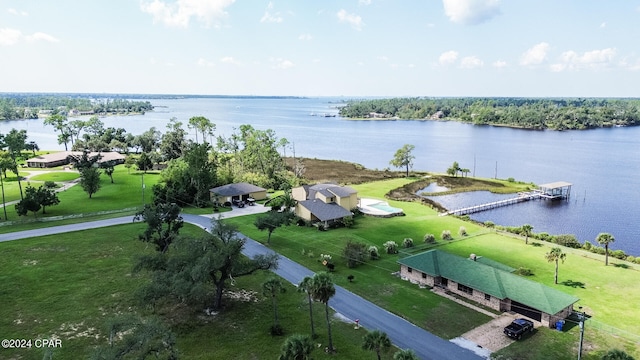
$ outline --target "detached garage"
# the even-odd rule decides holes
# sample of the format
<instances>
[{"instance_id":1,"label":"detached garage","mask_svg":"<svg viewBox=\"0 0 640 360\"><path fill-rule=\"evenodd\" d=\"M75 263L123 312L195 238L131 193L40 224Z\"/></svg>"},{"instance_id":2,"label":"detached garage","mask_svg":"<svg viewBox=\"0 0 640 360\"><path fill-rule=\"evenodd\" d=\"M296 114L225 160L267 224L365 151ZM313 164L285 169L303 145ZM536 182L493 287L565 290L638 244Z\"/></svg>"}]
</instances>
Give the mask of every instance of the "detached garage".
<instances>
[{"instance_id":1,"label":"detached garage","mask_svg":"<svg viewBox=\"0 0 640 360\"><path fill-rule=\"evenodd\" d=\"M239 201L246 201L250 198L256 200L262 200L267 198L267 190L252 184L242 182L244 183L237 183L229 184L210 189L212 203L217 201L219 203Z\"/></svg>"}]
</instances>

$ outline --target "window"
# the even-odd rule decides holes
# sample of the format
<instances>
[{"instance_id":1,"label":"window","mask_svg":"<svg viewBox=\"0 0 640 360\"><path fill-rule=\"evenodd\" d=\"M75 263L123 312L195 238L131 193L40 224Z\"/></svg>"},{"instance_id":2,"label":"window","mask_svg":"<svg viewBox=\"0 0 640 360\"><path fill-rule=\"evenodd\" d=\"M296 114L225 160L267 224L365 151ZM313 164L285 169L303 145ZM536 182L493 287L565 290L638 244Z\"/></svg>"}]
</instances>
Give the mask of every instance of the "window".
<instances>
[{"instance_id":1,"label":"window","mask_svg":"<svg viewBox=\"0 0 640 360\"><path fill-rule=\"evenodd\" d=\"M458 290L460 291L468 294L471 295L473 294L473 289L464 285L460 284L458 284Z\"/></svg>"},{"instance_id":2,"label":"window","mask_svg":"<svg viewBox=\"0 0 640 360\"><path fill-rule=\"evenodd\" d=\"M427 274L426 273L422 273L422 278L425 279L427 278Z\"/></svg>"},{"instance_id":3,"label":"window","mask_svg":"<svg viewBox=\"0 0 640 360\"><path fill-rule=\"evenodd\" d=\"M491 296L489 294L485 294L484 296L485 300L489 301L491 300Z\"/></svg>"},{"instance_id":4,"label":"window","mask_svg":"<svg viewBox=\"0 0 640 360\"><path fill-rule=\"evenodd\" d=\"M407 273L412 273L412 268L410 267L408 267L407 271L409 272Z\"/></svg>"}]
</instances>

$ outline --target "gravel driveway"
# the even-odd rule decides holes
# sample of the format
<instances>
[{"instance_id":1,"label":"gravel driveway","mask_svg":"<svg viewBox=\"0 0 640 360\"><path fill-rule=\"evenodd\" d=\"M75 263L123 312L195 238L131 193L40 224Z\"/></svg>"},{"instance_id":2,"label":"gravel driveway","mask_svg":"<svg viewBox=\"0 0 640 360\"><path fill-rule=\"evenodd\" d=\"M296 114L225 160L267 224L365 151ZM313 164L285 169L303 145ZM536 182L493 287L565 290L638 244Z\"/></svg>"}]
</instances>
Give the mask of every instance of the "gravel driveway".
<instances>
[{"instance_id":1,"label":"gravel driveway","mask_svg":"<svg viewBox=\"0 0 640 360\"><path fill-rule=\"evenodd\" d=\"M523 315L507 313L504 314L493 320L466 333L461 336L463 338L471 341L480 346L493 352L497 351L509 345L515 341L503 334L503 329L516 318L522 317ZM540 326L539 322L534 321L534 327Z\"/></svg>"}]
</instances>

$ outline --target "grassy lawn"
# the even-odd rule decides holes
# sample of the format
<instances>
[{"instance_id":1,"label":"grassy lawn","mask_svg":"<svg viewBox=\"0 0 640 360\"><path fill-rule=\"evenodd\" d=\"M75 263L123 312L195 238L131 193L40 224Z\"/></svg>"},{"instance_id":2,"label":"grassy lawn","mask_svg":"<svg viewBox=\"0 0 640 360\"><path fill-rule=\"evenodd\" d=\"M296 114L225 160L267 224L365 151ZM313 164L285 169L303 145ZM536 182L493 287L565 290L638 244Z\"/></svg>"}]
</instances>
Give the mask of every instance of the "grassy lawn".
<instances>
[{"instance_id":1,"label":"grassy lawn","mask_svg":"<svg viewBox=\"0 0 640 360\"><path fill-rule=\"evenodd\" d=\"M78 184L57 194L60 202L57 206L46 207L46 217L55 217L76 216L80 214L96 214L102 212L137 208L142 205L142 172L129 172L123 165L116 167L113 176L114 184L106 174L101 175L101 189L89 199L87 194ZM34 228L41 227L60 225L60 222L33 222L40 218L44 217L40 210L36 217L31 213L27 216L20 217L16 214L14 206L8 205L7 210L9 221L13 221L11 227L5 226L0 226L0 233ZM159 180L159 173L144 173L145 195L144 199L147 204L152 198L152 186ZM38 179L44 181L56 177L58 173L36 175ZM27 182L23 180L23 190L26 186ZM123 216L122 212L111 216ZM74 173L65 174L61 176L69 176Z\"/></svg>"},{"instance_id":2,"label":"grassy lawn","mask_svg":"<svg viewBox=\"0 0 640 360\"><path fill-rule=\"evenodd\" d=\"M88 358L94 347L106 343L108 336L105 323L111 316L129 313L148 315L148 310L138 307L131 294L147 277L131 274L134 254L152 250L136 238L143 228L140 223L100 229L1 243L0 247L4 259L0 264L0 279L3 285L0 289L0 332L3 338L47 338L56 337L62 340L62 347L54 350L54 359ZM295 291L293 286L287 284L287 292L278 297L280 322L286 332L284 337L271 337L268 332L273 320L273 308L270 300L261 295L261 284L270 276L270 272L260 272L250 276L238 278L230 289L233 294L244 290L251 294L250 301L226 299L226 311L210 317L201 313L173 307L163 314L163 318L176 334L177 346L184 359L275 359L287 335L295 333L310 334L306 295ZM374 353L367 353L360 349L365 330L355 330L352 323L344 323L334 318L332 322L333 338L340 358L375 358ZM43 349L0 349L0 359L43 359ZM314 316L318 338L314 341L323 347L327 345L326 326L322 304L314 304ZM187 224L181 233L197 234L201 229ZM336 358L316 349L313 354L314 359ZM389 353L383 359L392 359Z\"/></svg>"},{"instance_id":3,"label":"grassy lawn","mask_svg":"<svg viewBox=\"0 0 640 360\"><path fill-rule=\"evenodd\" d=\"M293 226L276 229L268 246L315 271L326 270L319 260L320 254L331 254L336 265L334 279L336 283L444 338L452 338L488 321L488 317L404 281L391 274L399 270L397 259L435 247L422 242L426 233L435 234L438 248L466 257L471 253L485 256L515 268L527 267L535 274L530 279L581 298L579 303L591 318L587 323L585 337L585 359L597 359L606 349L617 347L639 358L640 313L634 309L639 302L638 267L605 267L603 257L573 249L562 249L568 253L565 263L560 264L558 285L553 284L554 266L543 259L550 245L528 246L519 238L496 233L484 227L452 217L439 217L436 211L419 203L388 201L391 206L402 208L406 216L389 218L358 217L354 227L319 231L314 228ZM135 239L143 227L137 224L4 243L0 243L3 259L0 263L0 278L4 285L0 290L0 332L7 337L46 337L58 334L63 341L63 348L54 351L54 358L87 357L92 347L105 342L104 321L111 315L124 312L146 313L134 304L131 294L144 278L130 275L133 254L150 249ZM236 280L234 291L245 289L256 293L251 301L228 301L228 310L213 317L186 311L173 311L165 314L177 337L178 347L185 358L276 358L284 337L273 338L267 333L273 317L271 303L261 296L260 284L269 276L262 273ZM61 204L47 209L48 215L57 216L139 207L142 203L141 175L118 165L112 185L108 176L102 176L102 188L91 200L78 185L59 194ZM496 354L501 359L575 359L579 332L577 326L570 326L563 332L541 328L531 337L512 345ZM290 286L279 301L281 321L287 333L309 333L308 315L304 296ZM352 325L334 321L334 340L341 358L375 358L375 354L361 352L360 345L364 331L354 331ZM350 240L377 246L382 257L349 270L340 256L345 244ZM362 196L381 199L390 190L407 184L416 179L399 178L351 186ZM225 220L236 225L249 237L266 243L267 233L258 231L253 224L256 215ZM383 242L392 240L401 245L404 238L413 238L415 246L394 255L384 254ZM0 228L0 233L43 226L60 225L63 221L17 223ZM42 351L3 350L1 357L33 359L42 358ZM326 332L321 305L316 305L317 342L326 345ZM160 177L156 174L145 174L146 201L151 200L151 187ZM455 239L446 243L439 239L443 230L449 230ZM190 214L210 213L212 209L187 209ZM314 359L329 358L318 349L313 355ZM459 227L465 227L468 237L458 236ZM196 228L186 225L184 232L198 232ZM10 220L16 220L15 210L10 206ZM253 345L245 347L236 346L242 341ZM70 219L63 222L84 221L88 219ZM356 277L352 283L346 279L349 275Z\"/></svg>"},{"instance_id":4,"label":"grassy lawn","mask_svg":"<svg viewBox=\"0 0 640 360\"><path fill-rule=\"evenodd\" d=\"M353 229L342 228L321 232L311 228L293 226L278 229L273 233L270 247L316 271L326 269L319 261L319 254L331 254L337 264L335 274L337 283L445 338L452 338L481 323L486 322L487 318L465 308L458 308L436 295L389 275L400 269L396 263L399 257L429 249L421 241L425 233L433 233L438 240L442 230L450 230L455 240L446 243L440 240L436 246L465 257L472 253L482 255L516 268L529 267L535 275L531 279L581 298L579 303L592 318L586 325L603 329L616 326L607 332L591 331L595 335L586 341L594 354L610 347L626 348L631 354L640 355L636 342L640 331L640 314L634 308L640 301L640 290L637 286L638 271L634 268L605 267L603 260L593 254L571 249L564 249L568 256L564 264L560 264L558 285L553 284L554 266L545 260L544 253L548 252L550 244L539 247L524 245L524 240L493 232L483 227L451 217L438 217L436 211L417 203L388 201L391 206L402 208L407 216L385 219L366 217L359 217ZM399 255L382 254L381 260L370 260L355 269L348 269L339 256L348 239L378 246L382 250L384 241L393 240L400 244L405 237L412 237L417 247L402 250ZM358 190L361 197L382 198L389 189L406 184L406 178L351 186ZM550 344L568 344L559 351L575 354L575 331L561 333L549 330ZM253 225L252 216L225 220L238 225L242 232L255 239L266 242L267 234L259 232ZM533 354L528 359L547 359L558 345L550 345L543 358ZM469 236L462 238L457 235L459 227L464 225ZM345 277L352 274L356 280L350 284Z\"/></svg>"}]
</instances>

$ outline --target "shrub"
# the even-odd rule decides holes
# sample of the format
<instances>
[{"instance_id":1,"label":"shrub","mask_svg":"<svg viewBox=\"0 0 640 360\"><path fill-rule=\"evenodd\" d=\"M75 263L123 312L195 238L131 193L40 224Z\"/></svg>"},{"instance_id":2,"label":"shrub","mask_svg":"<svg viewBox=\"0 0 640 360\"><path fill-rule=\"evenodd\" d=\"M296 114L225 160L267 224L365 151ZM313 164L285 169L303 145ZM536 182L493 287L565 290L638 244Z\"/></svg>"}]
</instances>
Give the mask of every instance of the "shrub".
<instances>
[{"instance_id":1,"label":"shrub","mask_svg":"<svg viewBox=\"0 0 640 360\"><path fill-rule=\"evenodd\" d=\"M353 282L354 278L355 278L354 275L351 274L347 276L347 278L349 282Z\"/></svg>"},{"instance_id":2,"label":"shrub","mask_svg":"<svg viewBox=\"0 0 640 360\"><path fill-rule=\"evenodd\" d=\"M562 234L554 237L554 242L560 245L561 245L573 248L579 248L583 245L580 244L575 236L571 234Z\"/></svg>"},{"instance_id":3,"label":"shrub","mask_svg":"<svg viewBox=\"0 0 640 360\"><path fill-rule=\"evenodd\" d=\"M537 242L531 242L530 245L535 247L539 247L544 246L541 243Z\"/></svg>"},{"instance_id":4,"label":"shrub","mask_svg":"<svg viewBox=\"0 0 640 360\"><path fill-rule=\"evenodd\" d=\"M424 235L424 242L427 243L432 244L436 242L435 235L429 233Z\"/></svg>"},{"instance_id":5,"label":"shrub","mask_svg":"<svg viewBox=\"0 0 640 360\"><path fill-rule=\"evenodd\" d=\"M592 246L592 245L589 241L585 241L582 246L583 249L589 251L591 250Z\"/></svg>"},{"instance_id":6,"label":"shrub","mask_svg":"<svg viewBox=\"0 0 640 360\"><path fill-rule=\"evenodd\" d=\"M355 222L353 216L344 216L342 220L342 224L347 228L352 228Z\"/></svg>"},{"instance_id":7,"label":"shrub","mask_svg":"<svg viewBox=\"0 0 640 360\"><path fill-rule=\"evenodd\" d=\"M441 235L441 239L444 240L452 240L453 238L450 231L448 230L443 230Z\"/></svg>"},{"instance_id":8,"label":"shrub","mask_svg":"<svg viewBox=\"0 0 640 360\"><path fill-rule=\"evenodd\" d=\"M605 253L605 249L602 247L597 246L593 246L591 249L591 252L602 255L606 254Z\"/></svg>"},{"instance_id":9,"label":"shrub","mask_svg":"<svg viewBox=\"0 0 640 360\"><path fill-rule=\"evenodd\" d=\"M368 248L368 251L370 259L375 260L379 258L379 250L377 246L373 245Z\"/></svg>"},{"instance_id":10,"label":"shrub","mask_svg":"<svg viewBox=\"0 0 640 360\"><path fill-rule=\"evenodd\" d=\"M412 238L404 238L403 242L403 246L404 248L408 248L413 247L414 243Z\"/></svg>"},{"instance_id":11,"label":"shrub","mask_svg":"<svg viewBox=\"0 0 640 360\"><path fill-rule=\"evenodd\" d=\"M635 257L630 255L626 257L626 261L633 263L635 261Z\"/></svg>"},{"instance_id":12,"label":"shrub","mask_svg":"<svg viewBox=\"0 0 640 360\"><path fill-rule=\"evenodd\" d=\"M508 182L513 183L515 182L515 179L513 177L509 177L507 180Z\"/></svg>"},{"instance_id":13,"label":"shrub","mask_svg":"<svg viewBox=\"0 0 640 360\"><path fill-rule=\"evenodd\" d=\"M387 254L397 254L398 252L398 244L394 241L388 241L383 244L383 245Z\"/></svg>"},{"instance_id":14,"label":"shrub","mask_svg":"<svg viewBox=\"0 0 640 360\"><path fill-rule=\"evenodd\" d=\"M486 227L491 228L495 227L495 223L491 221L485 221L484 224Z\"/></svg>"},{"instance_id":15,"label":"shrub","mask_svg":"<svg viewBox=\"0 0 640 360\"><path fill-rule=\"evenodd\" d=\"M519 267L514 273L518 275L525 276L532 276L533 274L533 272L528 268Z\"/></svg>"},{"instance_id":16,"label":"shrub","mask_svg":"<svg viewBox=\"0 0 640 360\"><path fill-rule=\"evenodd\" d=\"M459 231L460 232L458 232L460 236L467 236L467 232L465 227L464 226L460 226Z\"/></svg>"},{"instance_id":17,"label":"shrub","mask_svg":"<svg viewBox=\"0 0 640 360\"><path fill-rule=\"evenodd\" d=\"M536 234L536 238L542 241L545 241L550 242L551 240L551 235L545 232L540 233Z\"/></svg>"},{"instance_id":18,"label":"shrub","mask_svg":"<svg viewBox=\"0 0 640 360\"><path fill-rule=\"evenodd\" d=\"M634 261L636 264L640 264L640 257L636 257Z\"/></svg>"},{"instance_id":19,"label":"shrub","mask_svg":"<svg viewBox=\"0 0 640 360\"><path fill-rule=\"evenodd\" d=\"M58 187L56 183L53 181L45 181L44 183L44 187L49 189L56 188Z\"/></svg>"},{"instance_id":20,"label":"shrub","mask_svg":"<svg viewBox=\"0 0 640 360\"><path fill-rule=\"evenodd\" d=\"M317 227L319 231L326 231L327 229L325 225L323 224L318 224Z\"/></svg>"},{"instance_id":21,"label":"shrub","mask_svg":"<svg viewBox=\"0 0 640 360\"><path fill-rule=\"evenodd\" d=\"M610 251L609 254L612 257L622 260L626 259L627 255L626 254L623 250L616 250L614 251Z\"/></svg>"}]
</instances>

